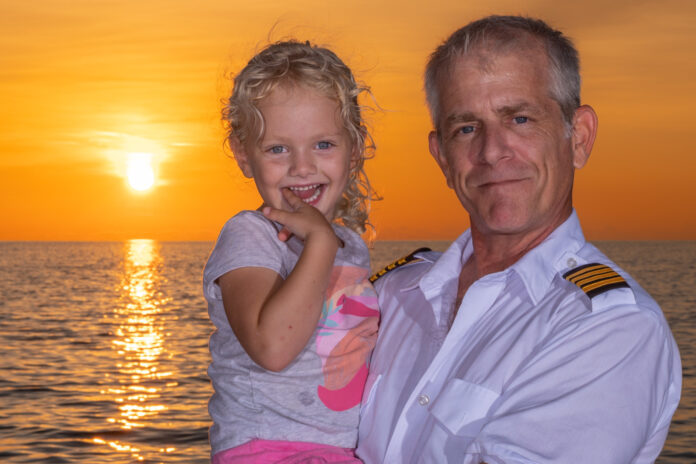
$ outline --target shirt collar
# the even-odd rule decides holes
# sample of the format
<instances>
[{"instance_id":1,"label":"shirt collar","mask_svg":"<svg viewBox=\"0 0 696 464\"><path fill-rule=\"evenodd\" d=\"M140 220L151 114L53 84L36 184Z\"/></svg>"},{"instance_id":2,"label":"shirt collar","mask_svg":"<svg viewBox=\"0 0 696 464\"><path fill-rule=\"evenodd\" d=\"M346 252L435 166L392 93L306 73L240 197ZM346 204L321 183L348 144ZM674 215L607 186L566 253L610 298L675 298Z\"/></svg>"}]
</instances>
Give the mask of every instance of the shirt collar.
<instances>
[{"instance_id":1,"label":"shirt collar","mask_svg":"<svg viewBox=\"0 0 696 464\"><path fill-rule=\"evenodd\" d=\"M577 257L577 252L586 244L575 209L570 216L541 243L503 272L508 273L513 271L521 278L532 301L536 303L546 294L552 281L557 274L580 263L581 259ZM461 234L420 279L404 287L402 291L411 290L419 286L426 297L440 293L445 286L452 285L452 280L457 281L463 264L469 258L473 251L470 228Z\"/></svg>"},{"instance_id":2,"label":"shirt collar","mask_svg":"<svg viewBox=\"0 0 696 464\"><path fill-rule=\"evenodd\" d=\"M435 261L430 269L416 282L409 288L414 288L418 285L426 296L441 292L444 286L451 285L452 280L457 281L463 264L471 254L473 250L471 239L471 233L468 228L464 233L457 238L439 258Z\"/></svg>"},{"instance_id":3,"label":"shirt collar","mask_svg":"<svg viewBox=\"0 0 696 464\"><path fill-rule=\"evenodd\" d=\"M550 285L555 276L566 269L574 267L579 263L580 258L577 257L577 252L585 245L585 240L575 209L570 216L559 226L541 243L527 253L510 267L522 280L529 295L534 303L539 302L547 292Z\"/></svg>"}]
</instances>

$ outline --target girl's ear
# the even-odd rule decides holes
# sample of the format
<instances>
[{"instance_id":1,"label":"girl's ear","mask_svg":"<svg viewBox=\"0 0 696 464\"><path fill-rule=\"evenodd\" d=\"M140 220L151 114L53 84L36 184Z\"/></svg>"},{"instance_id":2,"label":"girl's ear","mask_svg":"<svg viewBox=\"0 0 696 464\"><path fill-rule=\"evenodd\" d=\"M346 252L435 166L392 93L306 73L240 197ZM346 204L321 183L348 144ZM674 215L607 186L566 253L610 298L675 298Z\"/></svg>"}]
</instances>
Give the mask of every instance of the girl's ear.
<instances>
[{"instance_id":1,"label":"girl's ear","mask_svg":"<svg viewBox=\"0 0 696 464\"><path fill-rule=\"evenodd\" d=\"M245 177L249 178L253 178L253 172L250 161L248 153L243 143L242 143L235 137L230 137L230 145L234 155L234 158Z\"/></svg>"}]
</instances>

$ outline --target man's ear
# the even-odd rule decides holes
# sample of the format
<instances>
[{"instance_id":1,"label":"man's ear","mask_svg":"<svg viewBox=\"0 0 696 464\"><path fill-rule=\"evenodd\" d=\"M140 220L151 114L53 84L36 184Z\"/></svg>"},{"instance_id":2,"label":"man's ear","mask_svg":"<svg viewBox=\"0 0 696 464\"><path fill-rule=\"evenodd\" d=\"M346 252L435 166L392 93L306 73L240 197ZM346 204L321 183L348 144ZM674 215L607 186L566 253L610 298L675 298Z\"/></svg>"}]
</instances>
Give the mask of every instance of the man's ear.
<instances>
[{"instance_id":1,"label":"man's ear","mask_svg":"<svg viewBox=\"0 0 696 464\"><path fill-rule=\"evenodd\" d=\"M598 118L593 108L588 105L583 105L575 110L571 139L573 154L573 164L576 169L582 168L586 163L590 155L596 135L598 126Z\"/></svg>"},{"instance_id":2,"label":"man's ear","mask_svg":"<svg viewBox=\"0 0 696 464\"><path fill-rule=\"evenodd\" d=\"M249 178L253 178L253 172L247 151L243 143L242 143L235 137L230 137L230 146L233 152L234 158L245 177Z\"/></svg>"},{"instance_id":3,"label":"man's ear","mask_svg":"<svg viewBox=\"0 0 696 464\"><path fill-rule=\"evenodd\" d=\"M440 140L436 131L430 131L428 138L429 146L429 150L431 154L439 166L446 178L447 184L449 188L453 188L453 185L450 174L449 164L444 152L440 144Z\"/></svg>"}]
</instances>

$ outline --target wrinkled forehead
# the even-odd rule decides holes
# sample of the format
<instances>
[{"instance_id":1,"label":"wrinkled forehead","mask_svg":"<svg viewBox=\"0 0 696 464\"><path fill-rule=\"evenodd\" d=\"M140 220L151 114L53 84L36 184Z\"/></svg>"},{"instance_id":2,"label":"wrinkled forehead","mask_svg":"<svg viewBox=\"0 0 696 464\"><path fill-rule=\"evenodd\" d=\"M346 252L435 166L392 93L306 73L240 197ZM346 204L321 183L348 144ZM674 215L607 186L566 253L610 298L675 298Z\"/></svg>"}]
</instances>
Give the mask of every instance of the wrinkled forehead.
<instances>
[{"instance_id":1,"label":"wrinkled forehead","mask_svg":"<svg viewBox=\"0 0 696 464\"><path fill-rule=\"evenodd\" d=\"M496 80L498 76L507 76L514 75L520 80L540 89L552 98L552 75L550 61L544 45L539 41L534 39L524 42L516 42L514 47L508 43L502 47L484 43L461 52L452 58L437 78L438 96L440 109L445 106L451 90L467 79L486 81L491 79Z\"/></svg>"}]
</instances>

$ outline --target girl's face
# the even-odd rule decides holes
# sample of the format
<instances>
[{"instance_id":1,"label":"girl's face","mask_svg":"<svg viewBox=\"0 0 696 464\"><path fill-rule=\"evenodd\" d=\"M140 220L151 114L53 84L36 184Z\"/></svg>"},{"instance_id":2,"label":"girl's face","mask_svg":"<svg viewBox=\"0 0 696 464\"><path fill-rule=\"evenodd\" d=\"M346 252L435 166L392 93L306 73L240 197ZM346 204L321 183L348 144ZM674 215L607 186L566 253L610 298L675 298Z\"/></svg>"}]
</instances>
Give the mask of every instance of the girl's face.
<instances>
[{"instance_id":1,"label":"girl's face","mask_svg":"<svg viewBox=\"0 0 696 464\"><path fill-rule=\"evenodd\" d=\"M236 160L245 176L252 177L265 204L278 209L291 210L281 193L282 188L289 188L304 201L318 209L329 221L333 219L336 207L346 187L350 170L356 158L349 135L341 123L338 103L314 90L300 85L281 84L259 103L258 107L264 117L265 133L259 144L233 147Z\"/></svg>"}]
</instances>

